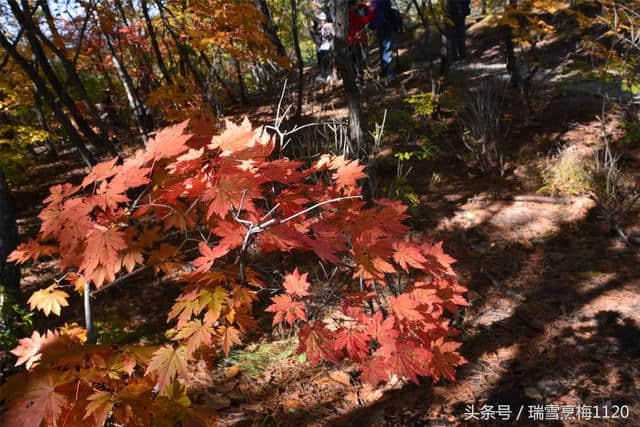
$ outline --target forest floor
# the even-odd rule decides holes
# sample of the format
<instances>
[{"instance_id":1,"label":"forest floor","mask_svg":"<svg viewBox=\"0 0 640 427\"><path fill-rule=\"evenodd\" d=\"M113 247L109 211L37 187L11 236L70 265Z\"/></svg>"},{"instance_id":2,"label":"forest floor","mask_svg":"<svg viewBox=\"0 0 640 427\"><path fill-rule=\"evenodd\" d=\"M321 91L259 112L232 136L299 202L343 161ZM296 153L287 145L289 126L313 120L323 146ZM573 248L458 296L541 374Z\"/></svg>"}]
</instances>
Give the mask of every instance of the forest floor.
<instances>
[{"instance_id":1,"label":"forest floor","mask_svg":"<svg viewBox=\"0 0 640 427\"><path fill-rule=\"evenodd\" d=\"M408 384L400 380L377 389L361 383L350 366L308 366L295 355L295 339L281 331L270 332L269 319L261 319L265 329L221 362L218 370L210 373L202 363L193 367L193 399L218 409L222 425L292 425L315 424L350 425L465 425L466 405L474 405L477 413L483 405L510 405L512 421L523 407L522 424L530 423L529 405L595 406L612 413L614 406L628 405L627 420L598 420L604 424L640 425L640 252L627 246L611 229L589 194L556 198L526 198L544 185L538 168L561 148L589 157L600 141L602 98L586 90L574 90L550 78L537 84L532 113L526 115L515 93L510 93L510 130L506 139L507 164L505 176L483 176L456 156L456 126L442 133L437 158L405 162L412 170L406 180L417 196L415 229L436 241L444 240L446 251L459 261L454 266L472 305L460 315L462 354L470 362L459 369L456 382ZM177 287L144 275L125 285L109 290L96 300L95 314L102 342L155 342L162 337L163 326ZM413 93L431 90L417 59L411 60L407 48L415 41L407 35L401 44L401 62L409 68L387 87L368 87L364 101L368 112L389 111L384 146L399 151L415 144L416 132L402 129L404 113L411 117L411 108L404 100ZM28 183L15 189L21 235L34 233L41 201L49 185L80 178L87 170L68 160L75 154L67 151L57 162L35 167ZM505 75L499 44L484 32L471 33L471 62L453 67L449 84L461 92L477 87L484 78ZM343 114L338 87L325 88L313 103L314 117L330 117ZM23 270L23 288L27 291L52 280L52 263L41 263ZM625 147L621 161L640 186L640 146ZM618 140L622 111L611 110L605 125ZM634 210L622 225L628 234L640 233L640 218ZM571 46L559 42L548 54L560 59ZM382 194L396 172L382 169ZM81 320L80 308L68 311L65 321ZM504 423L496 413L495 419L481 422L487 425ZM273 114L272 103L258 111ZM558 425L577 422L563 420L560 412Z\"/></svg>"}]
</instances>

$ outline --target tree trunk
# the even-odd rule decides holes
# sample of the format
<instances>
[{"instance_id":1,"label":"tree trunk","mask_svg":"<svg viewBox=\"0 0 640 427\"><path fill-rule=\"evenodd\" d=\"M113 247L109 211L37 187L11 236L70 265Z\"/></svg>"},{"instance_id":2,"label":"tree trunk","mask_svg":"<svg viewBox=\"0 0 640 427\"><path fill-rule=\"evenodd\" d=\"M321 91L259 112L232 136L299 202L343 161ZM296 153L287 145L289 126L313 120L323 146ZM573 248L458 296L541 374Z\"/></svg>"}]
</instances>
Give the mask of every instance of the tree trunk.
<instances>
[{"instance_id":1,"label":"tree trunk","mask_svg":"<svg viewBox=\"0 0 640 427\"><path fill-rule=\"evenodd\" d=\"M356 73L356 69L349 51L349 44L347 40L348 28L348 0L337 0L336 21L335 47L337 64L343 79L343 83L349 114L349 136L350 140L355 146L357 151L357 155L367 159L368 154L368 150L364 143L364 139L366 122L364 121L359 91L357 87Z\"/></svg>"},{"instance_id":2,"label":"tree trunk","mask_svg":"<svg viewBox=\"0 0 640 427\"><path fill-rule=\"evenodd\" d=\"M302 108L304 92L304 67L302 55L299 42L297 11L297 0L291 0L291 11L292 15L291 20L293 41L297 60L298 79L297 88L297 92L296 115L299 116L302 114Z\"/></svg>"},{"instance_id":3,"label":"tree trunk","mask_svg":"<svg viewBox=\"0 0 640 427\"><path fill-rule=\"evenodd\" d=\"M448 19L445 17L442 28L438 27L441 36L440 57L440 61L439 80L444 81L448 73L449 65L449 37L447 36L448 26ZM433 8L432 0L428 0L432 18L435 21L437 18ZM443 6L446 14L446 6L447 5Z\"/></svg>"},{"instance_id":4,"label":"tree trunk","mask_svg":"<svg viewBox=\"0 0 640 427\"><path fill-rule=\"evenodd\" d=\"M487 11L487 0L481 0L481 13L483 16L486 15Z\"/></svg>"},{"instance_id":5,"label":"tree trunk","mask_svg":"<svg viewBox=\"0 0 640 427\"><path fill-rule=\"evenodd\" d=\"M507 71L509 72L511 79L511 84L515 87L521 87L521 78L520 71L517 64L514 47L513 36L513 32L511 27L508 24L505 28L505 59ZM510 0L507 7L517 7L517 0Z\"/></svg>"},{"instance_id":6,"label":"tree trunk","mask_svg":"<svg viewBox=\"0 0 640 427\"><path fill-rule=\"evenodd\" d=\"M248 103L244 81L240 64L236 57L232 58L239 86L240 93L240 97L242 104L246 106Z\"/></svg>"},{"instance_id":7,"label":"tree trunk","mask_svg":"<svg viewBox=\"0 0 640 427\"><path fill-rule=\"evenodd\" d=\"M46 120L44 106L42 102L42 98L35 84L33 85L34 89L35 112L40 128L45 131L50 132L50 128ZM45 140L45 144L49 158L54 159L58 157L56 150L53 143L50 139Z\"/></svg>"},{"instance_id":8,"label":"tree trunk","mask_svg":"<svg viewBox=\"0 0 640 427\"><path fill-rule=\"evenodd\" d=\"M146 144L148 139L145 127L145 114L144 107L136 95L131 78L126 69L119 59L114 47L108 34L104 31L104 36L107 42L107 45L112 58L112 62L124 87L129 104L133 111L134 117L143 142Z\"/></svg>"},{"instance_id":9,"label":"tree trunk","mask_svg":"<svg viewBox=\"0 0 640 427\"><path fill-rule=\"evenodd\" d=\"M17 264L7 262L7 256L17 247L18 239L18 229L16 219L15 203L11 195L0 164L0 285L7 291L15 297L19 295L20 273L20 269Z\"/></svg>"},{"instance_id":10,"label":"tree trunk","mask_svg":"<svg viewBox=\"0 0 640 427\"><path fill-rule=\"evenodd\" d=\"M262 24L263 31L266 33L274 45L277 53L281 56L287 56L285 48L280 39L275 28L269 8L267 4L266 0L253 0L255 5L260 11L264 17L265 20Z\"/></svg>"},{"instance_id":11,"label":"tree trunk","mask_svg":"<svg viewBox=\"0 0 640 427\"><path fill-rule=\"evenodd\" d=\"M429 44L430 36L430 28L428 19L426 18L422 12L422 9L419 4L417 0L412 0L412 4L413 4L415 8L419 18L425 30L425 39Z\"/></svg>"},{"instance_id":12,"label":"tree trunk","mask_svg":"<svg viewBox=\"0 0 640 427\"><path fill-rule=\"evenodd\" d=\"M149 15L147 1L145 0L141 0L141 6L149 38L153 51L156 56L156 60L163 76L168 85L172 85L172 80L164 62L163 58L158 45L156 33Z\"/></svg>"}]
</instances>

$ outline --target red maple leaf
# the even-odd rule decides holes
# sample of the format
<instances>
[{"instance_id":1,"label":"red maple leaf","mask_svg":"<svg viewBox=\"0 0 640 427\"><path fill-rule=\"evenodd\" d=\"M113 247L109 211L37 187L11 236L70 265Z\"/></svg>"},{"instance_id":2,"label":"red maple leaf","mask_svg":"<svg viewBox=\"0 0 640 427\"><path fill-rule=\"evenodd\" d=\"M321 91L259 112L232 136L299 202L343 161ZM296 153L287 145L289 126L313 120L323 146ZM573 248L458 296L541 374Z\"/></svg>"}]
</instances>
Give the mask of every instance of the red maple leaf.
<instances>
[{"instance_id":1,"label":"red maple leaf","mask_svg":"<svg viewBox=\"0 0 640 427\"><path fill-rule=\"evenodd\" d=\"M432 343L432 350L433 356L430 360L429 365L429 370L435 381L437 381L442 377L452 381L455 381L455 367L468 363L456 350L462 345L460 343L451 341L445 342L443 338L439 338Z\"/></svg>"},{"instance_id":2,"label":"red maple leaf","mask_svg":"<svg viewBox=\"0 0 640 427\"><path fill-rule=\"evenodd\" d=\"M148 184L150 180L149 176L152 170L151 168L143 168L137 165L129 165L126 161L125 164L117 175L116 174L109 184L116 188L136 188Z\"/></svg>"},{"instance_id":3,"label":"red maple leaf","mask_svg":"<svg viewBox=\"0 0 640 427\"><path fill-rule=\"evenodd\" d=\"M394 314L399 321L417 321L421 320L425 317L417 310L419 303L412 298L409 294L401 294L396 298L392 296L388 296L389 303Z\"/></svg>"},{"instance_id":4,"label":"red maple leaf","mask_svg":"<svg viewBox=\"0 0 640 427\"><path fill-rule=\"evenodd\" d=\"M386 365L389 372L398 375L398 377L405 377L418 384L418 376L427 376L431 373L427 366L427 362L431 358L432 354L429 350L418 346L412 342L408 341L397 344L397 349L386 360Z\"/></svg>"},{"instance_id":5,"label":"red maple leaf","mask_svg":"<svg viewBox=\"0 0 640 427\"><path fill-rule=\"evenodd\" d=\"M388 316L385 320L381 312L376 312L373 316L367 319L365 331L369 336L377 341L381 346L391 341L395 342L399 334L399 332L394 328L395 320L394 316Z\"/></svg>"},{"instance_id":6,"label":"red maple leaf","mask_svg":"<svg viewBox=\"0 0 640 427\"><path fill-rule=\"evenodd\" d=\"M260 233L259 238L259 245L261 250L265 252L284 251L290 251L294 249L302 249L306 248L307 239L305 235L297 230L292 224L286 223L267 228L264 232Z\"/></svg>"},{"instance_id":7,"label":"red maple leaf","mask_svg":"<svg viewBox=\"0 0 640 427\"><path fill-rule=\"evenodd\" d=\"M209 271L214 264L215 260L225 255L229 252L229 248L223 245L218 245L212 248L208 246L204 241L199 244L199 249L201 256L195 259L193 263L197 268L196 272L205 272Z\"/></svg>"},{"instance_id":8,"label":"red maple leaf","mask_svg":"<svg viewBox=\"0 0 640 427\"><path fill-rule=\"evenodd\" d=\"M338 351L345 350L348 356L354 361L358 362L364 359L369 353L369 347L368 343L370 339L365 333L356 328L342 328L336 331L335 344L335 349Z\"/></svg>"},{"instance_id":9,"label":"red maple leaf","mask_svg":"<svg viewBox=\"0 0 640 427\"><path fill-rule=\"evenodd\" d=\"M334 337L333 333L326 328L322 323L318 322L311 325L308 324L303 327L299 333L299 345L297 353L306 353L307 358L312 364L316 365L321 360L326 360L335 363L339 363L338 355L333 346Z\"/></svg>"},{"instance_id":10,"label":"red maple leaf","mask_svg":"<svg viewBox=\"0 0 640 427\"><path fill-rule=\"evenodd\" d=\"M286 275L283 285L288 294L295 295L302 297L310 295L308 291L309 283L307 279L309 273L300 274L297 268L291 273Z\"/></svg>"},{"instance_id":11,"label":"red maple leaf","mask_svg":"<svg viewBox=\"0 0 640 427\"><path fill-rule=\"evenodd\" d=\"M101 185L93 198L95 204L103 210L111 209L116 211L119 203L123 203L129 201L129 198L124 194L127 189L124 184L119 184L107 183L106 181L102 181Z\"/></svg>"},{"instance_id":12,"label":"red maple leaf","mask_svg":"<svg viewBox=\"0 0 640 427\"><path fill-rule=\"evenodd\" d=\"M241 246L244 240L245 230L239 223L223 220L217 221L216 225L212 230L214 234L222 239L218 242L218 246L222 246L228 248L228 250L232 250Z\"/></svg>"},{"instance_id":13,"label":"red maple leaf","mask_svg":"<svg viewBox=\"0 0 640 427\"><path fill-rule=\"evenodd\" d=\"M372 238L367 238L368 234L364 233L362 238L356 239L353 243L354 259L356 266L353 276L355 279L361 277L366 280L375 279L382 279L385 273L396 273L395 268L386 260L390 259L392 253L391 242L387 239L376 240Z\"/></svg>"},{"instance_id":14,"label":"red maple leaf","mask_svg":"<svg viewBox=\"0 0 640 427\"><path fill-rule=\"evenodd\" d=\"M428 243L423 244L421 248L423 255L427 258L428 264L428 269L434 272L442 272L450 275L455 276L455 271L451 268L451 264L455 263L456 259L453 258L445 253L443 249L443 241L432 245Z\"/></svg>"},{"instance_id":15,"label":"red maple leaf","mask_svg":"<svg viewBox=\"0 0 640 427\"><path fill-rule=\"evenodd\" d=\"M420 248L415 245L401 241L393 243L394 252L393 257L394 261L403 269L408 272L409 271L408 266L410 266L418 269L422 269L426 266L424 264L427 260L420 252Z\"/></svg>"},{"instance_id":16,"label":"red maple leaf","mask_svg":"<svg viewBox=\"0 0 640 427\"><path fill-rule=\"evenodd\" d=\"M10 352L19 358L14 366L18 366L25 364L26 368L29 369L33 366L37 365L41 357L40 351L43 340L46 336L46 334L41 336L38 331L34 331L31 337L23 338L19 340L19 345Z\"/></svg>"},{"instance_id":17,"label":"red maple leaf","mask_svg":"<svg viewBox=\"0 0 640 427\"><path fill-rule=\"evenodd\" d=\"M293 161L286 159L278 159L273 161L264 163L260 165L259 172L261 174L268 180L278 182L285 184L295 184L301 181L303 173L298 170L305 163Z\"/></svg>"},{"instance_id":18,"label":"red maple leaf","mask_svg":"<svg viewBox=\"0 0 640 427\"><path fill-rule=\"evenodd\" d=\"M63 379L58 379L53 372L44 376L40 376L30 380L26 380L27 392L12 403L11 407L7 412L2 414L2 422L7 421L9 426L39 426L43 424L48 425L58 425L57 419L62 413L63 408L68 407L68 400L65 395L55 390Z\"/></svg>"},{"instance_id":19,"label":"red maple leaf","mask_svg":"<svg viewBox=\"0 0 640 427\"><path fill-rule=\"evenodd\" d=\"M212 138L211 143L207 148L214 149L219 149L221 157L236 156L240 155L244 158L254 158L265 157L269 155L273 149L273 145L269 134L261 129L252 129L252 125L246 116L242 123L238 125L229 120L225 120L225 131L221 134Z\"/></svg>"},{"instance_id":20,"label":"red maple leaf","mask_svg":"<svg viewBox=\"0 0 640 427\"><path fill-rule=\"evenodd\" d=\"M209 186L202 196L203 202L210 202L207 214L207 220L214 213L223 219L232 208L240 209L255 212L254 199L263 199L260 187L261 182L254 175L246 173L236 173L229 175L221 175L217 181Z\"/></svg>"},{"instance_id":21,"label":"red maple leaf","mask_svg":"<svg viewBox=\"0 0 640 427\"><path fill-rule=\"evenodd\" d=\"M287 294L283 294L272 297L273 304L267 307L264 311L276 313L273 320L273 325L279 324L284 320L291 325L298 319L306 321L305 307L303 303L298 301L293 300L291 296Z\"/></svg>"},{"instance_id":22,"label":"red maple leaf","mask_svg":"<svg viewBox=\"0 0 640 427\"><path fill-rule=\"evenodd\" d=\"M367 383L376 386L380 383L389 379L389 375L387 371L387 362L385 357L375 356L374 357L362 363L360 367L361 375L362 380Z\"/></svg>"},{"instance_id":23,"label":"red maple leaf","mask_svg":"<svg viewBox=\"0 0 640 427\"><path fill-rule=\"evenodd\" d=\"M157 386L160 393L163 393L166 388L178 377L184 379L187 375L187 351L185 347L174 347L170 345L166 345L156 351L150 361L146 371L145 375L152 373L157 373Z\"/></svg>"},{"instance_id":24,"label":"red maple leaf","mask_svg":"<svg viewBox=\"0 0 640 427\"><path fill-rule=\"evenodd\" d=\"M230 352L233 345L242 343L240 336L240 331L232 326L222 326L217 330L225 355L229 355Z\"/></svg>"}]
</instances>

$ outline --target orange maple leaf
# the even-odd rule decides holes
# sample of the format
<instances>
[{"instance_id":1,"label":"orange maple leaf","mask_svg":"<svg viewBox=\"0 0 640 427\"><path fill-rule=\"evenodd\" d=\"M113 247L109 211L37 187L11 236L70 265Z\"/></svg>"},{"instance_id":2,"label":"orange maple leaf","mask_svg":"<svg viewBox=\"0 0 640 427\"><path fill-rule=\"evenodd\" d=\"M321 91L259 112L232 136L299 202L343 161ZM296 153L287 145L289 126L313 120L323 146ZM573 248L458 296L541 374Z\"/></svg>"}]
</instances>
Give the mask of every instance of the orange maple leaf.
<instances>
[{"instance_id":1,"label":"orange maple leaf","mask_svg":"<svg viewBox=\"0 0 640 427\"><path fill-rule=\"evenodd\" d=\"M218 333L225 355L229 355L231 348L234 344L241 344L240 333L237 329L232 326L223 326L218 329Z\"/></svg>"},{"instance_id":2,"label":"orange maple leaf","mask_svg":"<svg viewBox=\"0 0 640 427\"><path fill-rule=\"evenodd\" d=\"M300 274L297 268L291 273L286 275L283 285L288 294L296 295L301 297L310 295L308 291L309 283L307 279L309 273Z\"/></svg>"},{"instance_id":3,"label":"orange maple leaf","mask_svg":"<svg viewBox=\"0 0 640 427\"><path fill-rule=\"evenodd\" d=\"M413 268L421 269L425 267L426 258L420 253L420 248L415 245L401 241L393 243L394 252L393 257L394 261L403 269L408 272L409 271L408 266L415 267Z\"/></svg>"},{"instance_id":4,"label":"orange maple leaf","mask_svg":"<svg viewBox=\"0 0 640 427\"><path fill-rule=\"evenodd\" d=\"M104 269L104 273L109 280L114 280L116 273L121 269L121 264L120 251L124 250L127 246L124 233L119 231L114 228L109 228L94 224L94 229L88 233L87 240L87 245L83 261L79 269L80 272L85 272L87 276L92 276L93 272L101 265ZM101 285L103 280L93 278L97 288Z\"/></svg>"},{"instance_id":5,"label":"orange maple leaf","mask_svg":"<svg viewBox=\"0 0 640 427\"><path fill-rule=\"evenodd\" d=\"M418 321L423 319L424 317L417 309L419 303L412 298L409 294L400 294L397 298L392 296L388 297L391 308L393 312L399 321Z\"/></svg>"},{"instance_id":6,"label":"orange maple leaf","mask_svg":"<svg viewBox=\"0 0 640 427\"><path fill-rule=\"evenodd\" d=\"M120 168L115 166L118 160L117 156L111 160L100 163L94 166L89 174L84 178L80 187L84 188L93 183L103 181L115 175L119 172Z\"/></svg>"},{"instance_id":7,"label":"orange maple leaf","mask_svg":"<svg viewBox=\"0 0 640 427\"><path fill-rule=\"evenodd\" d=\"M187 378L187 371L186 358L187 360L186 348L182 346L174 347L170 345L166 345L155 352L146 370L145 375L152 373L157 373L157 385L158 391L162 394L169 385L177 378Z\"/></svg>"},{"instance_id":8,"label":"orange maple leaf","mask_svg":"<svg viewBox=\"0 0 640 427\"><path fill-rule=\"evenodd\" d=\"M305 306L302 302L293 300L291 296L287 294L283 294L272 297L271 299L273 303L264 310L266 311L275 313L273 321L273 325L276 325L280 323L284 320L291 325L298 319L302 320L306 320Z\"/></svg>"},{"instance_id":9,"label":"orange maple leaf","mask_svg":"<svg viewBox=\"0 0 640 427\"><path fill-rule=\"evenodd\" d=\"M338 188L345 188L343 187L352 188L357 187L357 180L368 177L364 172L365 166L359 164L357 160L346 161L342 156L340 156L334 160L334 164L338 166L337 170L334 174Z\"/></svg>"},{"instance_id":10,"label":"orange maple leaf","mask_svg":"<svg viewBox=\"0 0 640 427\"><path fill-rule=\"evenodd\" d=\"M183 122L170 127L165 128L159 131L155 134L154 138L148 141L146 151L144 155L145 161L153 160L156 161L167 158L172 158L190 149L186 144L192 136L191 134L185 134L184 132L190 122L187 120Z\"/></svg>"},{"instance_id":11,"label":"orange maple leaf","mask_svg":"<svg viewBox=\"0 0 640 427\"><path fill-rule=\"evenodd\" d=\"M7 261L21 264L31 259L37 261L42 256L49 256L57 252L57 249L53 246L40 244L34 239L30 239L28 242L20 244L15 250L11 252L7 258Z\"/></svg>"}]
</instances>

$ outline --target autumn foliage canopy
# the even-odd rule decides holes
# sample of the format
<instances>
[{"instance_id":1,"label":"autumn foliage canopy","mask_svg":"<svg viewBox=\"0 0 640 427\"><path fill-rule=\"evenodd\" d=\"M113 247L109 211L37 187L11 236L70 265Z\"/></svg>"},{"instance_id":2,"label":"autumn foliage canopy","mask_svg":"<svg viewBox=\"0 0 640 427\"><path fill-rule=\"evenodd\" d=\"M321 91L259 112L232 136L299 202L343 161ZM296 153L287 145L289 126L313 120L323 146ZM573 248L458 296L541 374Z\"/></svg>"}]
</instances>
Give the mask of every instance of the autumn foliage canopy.
<instances>
[{"instance_id":1,"label":"autumn foliage canopy","mask_svg":"<svg viewBox=\"0 0 640 427\"><path fill-rule=\"evenodd\" d=\"M37 238L21 245L9 258L20 263L51 257L57 259L61 278L49 287L35 292L29 300L32 308L59 315L70 299L66 290L98 289L140 268L150 268L183 284L167 319L174 331L169 341L161 347L89 345L81 327L69 326L24 338L13 352L28 371L11 377L2 389L4 426L33 426L45 422L61 425L101 425L108 419L127 425L170 424L187 419L196 424L210 424L215 414L190 402L186 395L189 364L200 359L213 364L218 353L228 354L234 346L241 345L246 332L256 326L253 304L264 299L274 325L298 327L299 349L311 363L338 363L347 358L359 366L362 380L376 385L396 377L418 382L419 377L454 379L456 366L464 364L450 319L466 302L451 266L455 261L444 252L441 244L414 240L406 227L407 209L401 202L382 199L369 202L362 199L361 183L366 177L363 166L339 156L324 155L310 164L273 156L274 142L263 128L254 129L246 119L240 126L230 122L219 136L200 122L186 122L158 131L145 148L118 165L115 159L96 165L79 185L54 185L40 215L41 225ZM335 271L329 280L311 272L319 262ZM259 265L278 260L281 278ZM262 291L276 287L281 290L276 295ZM295 253L295 266L289 261Z\"/></svg>"}]
</instances>

